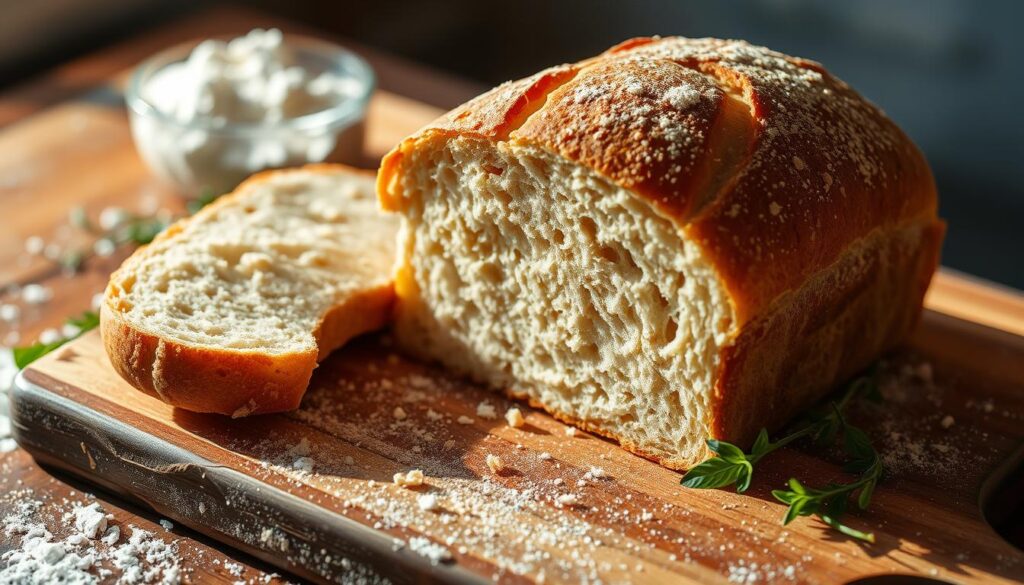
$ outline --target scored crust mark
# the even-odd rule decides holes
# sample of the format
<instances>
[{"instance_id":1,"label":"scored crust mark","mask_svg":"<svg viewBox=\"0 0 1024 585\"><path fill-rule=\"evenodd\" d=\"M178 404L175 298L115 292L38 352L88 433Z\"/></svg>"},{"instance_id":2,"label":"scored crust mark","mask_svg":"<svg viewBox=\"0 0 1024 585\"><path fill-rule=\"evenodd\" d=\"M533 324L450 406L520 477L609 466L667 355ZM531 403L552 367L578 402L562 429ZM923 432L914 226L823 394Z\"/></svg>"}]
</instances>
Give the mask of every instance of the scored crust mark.
<instances>
[{"instance_id":1,"label":"scored crust mark","mask_svg":"<svg viewBox=\"0 0 1024 585\"><path fill-rule=\"evenodd\" d=\"M706 76L715 85L723 92L724 98L713 122L707 143L706 154L696 171L695 185L685 220L693 220L710 204L718 200L732 189L753 157L761 126L758 122L753 95L753 85L747 76L723 66L715 60L705 60L683 51L661 51L657 57ZM619 59L624 60L650 58L635 48L649 48L663 41L658 37L640 37L625 41L605 51L601 56L609 60Z\"/></svg>"},{"instance_id":2,"label":"scored crust mark","mask_svg":"<svg viewBox=\"0 0 1024 585\"><path fill-rule=\"evenodd\" d=\"M431 126L444 128L449 125L461 131L473 132L495 140L504 140L526 120L544 105L549 94L575 77L580 69L574 65L562 65L547 69L525 79L507 82L476 98L447 114Z\"/></svg>"},{"instance_id":3,"label":"scored crust mark","mask_svg":"<svg viewBox=\"0 0 1024 585\"><path fill-rule=\"evenodd\" d=\"M726 97L720 88L705 76L665 60L601 60L585 68L573 79L550 94L546 105L510 136L513 141L546 145L568 159L586 164L625 187L646 195L656 206L673 215L688 215L695 200L693 189L702 179L696 171L707 156L712 124Z\"/></svg>"},{"instance_id":4,"label":"scored crust mark","mask_svg":"<svg viewBox=\"0 0 1024 585\"><path fill-rule=\"evenodd\" d=\"M377 179L377 190L382 208L387 211L403 211L408 200L403 194L401 186L395 181L399 176L404 156L418 146L435 138L448 138L461 134L477 135L493 141L506 141L511 134L545 106L549 95L559 87L571 81L580 71L582 64L567 64L549 68L527 78L506 82L443 115L415 135L407 138L383 157Z\"/></svg>"}]
</instances>

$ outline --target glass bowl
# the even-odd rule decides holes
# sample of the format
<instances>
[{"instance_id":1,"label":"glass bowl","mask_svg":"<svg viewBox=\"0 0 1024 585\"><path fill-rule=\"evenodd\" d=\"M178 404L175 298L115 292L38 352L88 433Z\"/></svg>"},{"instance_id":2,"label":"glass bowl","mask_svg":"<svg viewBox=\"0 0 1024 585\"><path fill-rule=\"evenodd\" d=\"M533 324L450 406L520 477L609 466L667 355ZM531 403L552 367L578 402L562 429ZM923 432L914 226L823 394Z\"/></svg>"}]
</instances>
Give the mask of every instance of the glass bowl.
<instances>
[{"instance_id":1,"label":"glass bowl","mask_svg":"<svg viewBox=\"0 0 1024 585\"><path fill-rule=\"evenodd\" d=\"M162 51L139 65L131 77L125 95L133 139L141 156L156 175L172 185L185 197L195 197L205 194L217 195L231 190L252 173L265 169L290 167L319 162L356 162L361 158L366 108L377 81L372 68L358 55L331 43L296 35L285 35L284 42L294 53L295 64L307 70L312 78L326 71L358 83L359 87L354 94L325 109L273 122L217 122L206 116L184 122L157 108L146 96L146 84L159 71L171 64L185 61L198 42L185 43Z\"/></svg>"}]
</instances>

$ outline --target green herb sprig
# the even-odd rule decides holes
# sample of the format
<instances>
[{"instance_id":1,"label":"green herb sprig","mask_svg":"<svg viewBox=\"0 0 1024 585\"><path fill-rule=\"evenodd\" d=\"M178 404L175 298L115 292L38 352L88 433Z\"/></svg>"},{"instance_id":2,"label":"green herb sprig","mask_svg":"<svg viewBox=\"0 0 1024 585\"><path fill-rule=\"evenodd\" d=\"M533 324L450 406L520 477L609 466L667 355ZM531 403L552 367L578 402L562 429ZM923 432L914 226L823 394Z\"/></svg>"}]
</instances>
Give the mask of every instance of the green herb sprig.
<instances>
[{"instance_id":1,"label":"green herb sprig","mask_svg":"<svg viewBox=\"0 0 1024 585\"><path fill-rule=\"evenodd\" d=\"M40 342L27 346L13 348L12 352L15 364L18 369L22 369L34 361L58 348L88 331L96 328L99 324L99 316L91 311L86 311L79 316L67 319L66 324L76 327L78 331L73 335L64 337L49 343Z\"/></svg>"},{"instance_id":2,"label":"green herb sprig","mask_svg":"<svg viewBox=\"0 0 1024 585\"><path fill-rule=\"evenodd\" d=\"M844 450L852 459L843 469L848 472L862 474L856 481L845 484L830 483L820 489L807 487L795 478L789 479L789 490L773 490L773 496L789 506L783 521L784 526L797 517L816 515L829 526L848 536L868 542L874 542L874 535L851 528L841 523L839 518L845 513L850 496L857 494L857 506L862 509L868 508L874 490L884 471L881 459L864 432L846 421L843 412L853 399L864 398L881 401L875 374L872 372L851 382L838 402L832 402L824 412L812 413L808 420L796 430L772 443L765 428L759 432L749 453L731 443L710 439L706 441L709 449L717 455L689 470L682 478L681 485L692 488L709 489L724 487L735 484L738 494L747 491L753 478L754 466L765 456L801 438L811 438L821 445L831 445L842 434Z\"/></svg>"}]
</instances>

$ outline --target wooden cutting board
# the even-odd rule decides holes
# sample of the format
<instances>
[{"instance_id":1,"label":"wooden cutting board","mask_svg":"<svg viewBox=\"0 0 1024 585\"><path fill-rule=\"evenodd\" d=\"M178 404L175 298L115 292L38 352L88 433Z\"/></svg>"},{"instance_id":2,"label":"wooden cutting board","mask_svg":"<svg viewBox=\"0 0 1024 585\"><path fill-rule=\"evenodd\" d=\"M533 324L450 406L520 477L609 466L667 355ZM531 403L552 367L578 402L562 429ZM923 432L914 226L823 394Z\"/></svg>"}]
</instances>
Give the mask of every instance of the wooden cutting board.
<instances>
[{"instance_id":1,"label":"wooden cutting board","mask_svg":"<svg viewBox=\"0 0 1024 585\"><path fill-rule=\"evenodd\" d=\"M322 582L375 574L400 582L432 581L711 583L727 581L837 583L875 575L916 574L953 583L1003 583L1024 579L1024 555L995 532L982 513L983 497L1020 461L1024 422L1024 338L928 310L910 344L886 358L882 376L884 406L862 405L851 416L866 428L885 458L889 473L868 512L849 516L854 527L875 531L878 543L868 546L838 536L815 519L801 518L785 528L779 525L785 508L769 495L792 474L816 485L841 477L838 464L809 446L784 450L761 463L750 493L687 490L678 485L681 476L584 432L566 433L569 427L523 405L527 426L511 429L501 416L513 403L434 368L405 359L392 348L386 335L369 336L333 355L318 370L299 412L237 420L176 410L131 388L111 370L95 331L39 361L24 372L12 399L18 440L38 458L148 505L166 516L302 576ZM1020 490L991 509L990 522L1009 521L1022 496ZM392 483L393 474L421 468L426 477L424 486L409 490ZM491 453L501 458L506 469L495 474L484 461Z\"/></svg>"},{"instance_id":2,"label":"wooden cutting board","mask_svg":"<svg viewBox=\"0 0 1024 585\"><path fill-rule=\"evenodd\" d=\"M154 508L159 513L311 580L351 582L381 576L397 582L443 581L701 583L726 581L836 583L873 575L918 574L950 582L1009 582L1024 578L1024 555L988 526L980 501L1021 458L1024 400L1024 298L940 273L927 301L931 308L911 343L888 360L885 406L854 412L886 455L890 471L869 512L849 518L854 526L875 531L879 541L871 547L841 538L814 519L801 518L784 529L779 523L784 509L769 494L792 474L817 485L842 476L837 463L800 444L762 462L750 493L685 490L678 485L680 476L582 431L569 437L566 426L522 405L528 425L514 430L501 417L512 403L430 367L405 360L380 337L369 337L337 353L318 369L302 409L292 414L237 420L179 412L128 387L109 367L96 334L87 335L32 365L21 376L12 400L18 441L39 459ZM165 207L181 206L151 178L134 151L115 83L22 120L0 132L1 206L16 218L0 236L0 256L13 259L26 236L61 230L51 209L83 205L93 215L106 205L130 206L154 193ZM86 273L69 280L42 259L0 262L0 282L41 282L58 292L48 307L70 315L85 307L119 257L91 260ZM370 103L365 163L370 164L395 142L437 114L434 108L382 91ZM990 505L992 523L1020 521L1021 488ZM422 468L427 485L409 490L392 484L393 473ZM485 464L487 454L499 455L507 468L496 475ZM477 416L480 403L494 406L498 419ZM421 497L431 495L436 509L421 509Z\"/></svg>"}]
</instances>

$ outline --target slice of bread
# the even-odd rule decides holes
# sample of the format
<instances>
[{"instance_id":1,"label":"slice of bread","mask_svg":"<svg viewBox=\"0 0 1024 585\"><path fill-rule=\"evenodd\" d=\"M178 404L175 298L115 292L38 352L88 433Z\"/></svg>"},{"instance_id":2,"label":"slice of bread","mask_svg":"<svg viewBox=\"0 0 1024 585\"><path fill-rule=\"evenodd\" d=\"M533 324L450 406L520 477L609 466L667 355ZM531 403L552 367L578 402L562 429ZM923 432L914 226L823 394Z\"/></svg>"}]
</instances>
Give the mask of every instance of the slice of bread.
<instances>
[{"instance_id":1,"label":"slice of bread","mask_svg":"<svg viewBox=\"0 0 1024 585\"><path fill-rule=\"evenodd\" d=\"M195 215L171 226L149 245L137 251L112 275L101 310L101 331L113 367L135 387L181 409L240 416L289 410L298 406L318 361L356 335L384 326L388 322L394 298L392 276L398 220L378 210L373 174L337 165L316 165L299 169L258 174Z\"/></svg>"}]
</instances>

